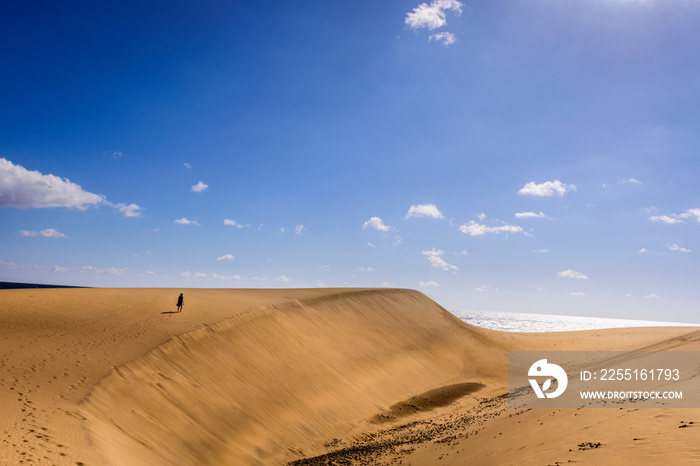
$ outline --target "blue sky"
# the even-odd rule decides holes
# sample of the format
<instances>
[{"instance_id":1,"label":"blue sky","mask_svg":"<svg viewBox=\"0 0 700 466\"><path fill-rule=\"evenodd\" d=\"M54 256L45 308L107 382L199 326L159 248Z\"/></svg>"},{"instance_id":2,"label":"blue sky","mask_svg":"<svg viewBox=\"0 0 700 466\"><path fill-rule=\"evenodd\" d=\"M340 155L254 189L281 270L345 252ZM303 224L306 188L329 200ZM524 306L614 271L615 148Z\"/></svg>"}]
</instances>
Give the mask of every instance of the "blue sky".
<instances>
[{"instance_id":1,"label":"blue sky","mask_svg":"<svg viewBox=\"0 0 700 466\"><path fill-rule=\"evenodd\" d=\"M15 2L2 7L0 34L4 70L0 77L0 280L112 287L242 287L387 286L420 289L447 308L569 314L697 322L700 239L700 2L677 0L586 0L470 1L438 0L431 2L117 2Z\"/></svg>"}]
</instances>

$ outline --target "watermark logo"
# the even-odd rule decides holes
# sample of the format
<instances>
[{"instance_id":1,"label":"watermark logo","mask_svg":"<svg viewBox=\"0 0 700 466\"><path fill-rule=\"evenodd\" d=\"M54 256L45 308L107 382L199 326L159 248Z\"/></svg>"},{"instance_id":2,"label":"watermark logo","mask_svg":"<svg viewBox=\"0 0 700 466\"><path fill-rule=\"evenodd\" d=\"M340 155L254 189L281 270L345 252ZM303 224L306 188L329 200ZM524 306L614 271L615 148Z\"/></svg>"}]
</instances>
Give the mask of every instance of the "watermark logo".
<instances>
[{"instance_id":1,"label":"watermark logo","mask_svg":"<svg viewBox=\"0 0 700 466\"><path fill-rule=\"evenodd\" d=\"M528 379L538 398L555 398L563 394L567 387L568 383L568 378L566 372L559 365L548 363L546 359L542 359L535 362L530 368L528 372L528 377L548 377L540 386L537 380L532 378ZM548 392L552 385L554 379L557 383L557 387L553 392Z\"/></svg>"}]
</instances>

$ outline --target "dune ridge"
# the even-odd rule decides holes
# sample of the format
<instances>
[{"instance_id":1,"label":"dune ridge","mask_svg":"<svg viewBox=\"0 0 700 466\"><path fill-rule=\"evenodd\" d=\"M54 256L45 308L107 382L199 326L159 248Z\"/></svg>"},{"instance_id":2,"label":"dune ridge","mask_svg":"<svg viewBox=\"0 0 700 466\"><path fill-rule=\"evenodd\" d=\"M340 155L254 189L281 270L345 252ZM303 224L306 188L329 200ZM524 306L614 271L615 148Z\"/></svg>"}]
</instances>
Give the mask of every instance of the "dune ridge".
<instances>
[{"instance_id":1,"label":"dune ridge","mask_svg":"<svg viewBox=\"0 0 700 466\"><path fill-rule=\"evenodd\" d=\"M479 329L466 325L424 295L410 290L364 290L294 301L280 306L267 305L176 337L137 360L118 368L95 387L82 405L93 440L106 461L112 464L280 464L322 447L321 441L348 433L365 420L416 393L459 382L488 385L492 373L478 370L478 361L467 364L470 346L476 349L480 359L488 358L488 337ZM503 359L503 352L494 346L491 358Z\"/></svg>"},{"instance_id":2,"label":"dune ridge","mask_svg":"<svg viewBox=\"0 0 700 466\"><path fill-rule=\"evenodd\" d=\"M468 326L418 291L384 289L55 289L3 290L0 294L0 464L112 465L265 464L327 464L330 459L345 464L503 464L549 464L567 461L612 465L633 457L638 465L648 458L700 463L697 409L625 410L513 410L506 407L508 350L560 350L673 351L700 350L700 330L691 328L635 328L520 335ZM173 313L176 296L184 290L185 312Z\"/></svg>"}]
</instances>

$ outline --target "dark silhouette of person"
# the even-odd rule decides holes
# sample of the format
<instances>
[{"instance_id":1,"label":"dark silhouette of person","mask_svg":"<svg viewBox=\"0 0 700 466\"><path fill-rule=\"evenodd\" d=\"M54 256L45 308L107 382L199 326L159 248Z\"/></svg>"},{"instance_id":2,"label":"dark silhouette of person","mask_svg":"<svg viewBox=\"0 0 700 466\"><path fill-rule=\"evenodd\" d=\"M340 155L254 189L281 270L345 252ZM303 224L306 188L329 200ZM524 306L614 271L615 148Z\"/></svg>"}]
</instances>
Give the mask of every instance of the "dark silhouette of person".
<instances>
[{"instance_id":1,"label":"dark silhouette of person","mask_svg":"<svg viewBox=\"0 0 700 466\"><path fill-rule=\"evenodd\" d=\"M181 312L182 311L183 303L183 294L181 293L178 298L177 305L177 312Z\"/></svg>"}]
</instances>

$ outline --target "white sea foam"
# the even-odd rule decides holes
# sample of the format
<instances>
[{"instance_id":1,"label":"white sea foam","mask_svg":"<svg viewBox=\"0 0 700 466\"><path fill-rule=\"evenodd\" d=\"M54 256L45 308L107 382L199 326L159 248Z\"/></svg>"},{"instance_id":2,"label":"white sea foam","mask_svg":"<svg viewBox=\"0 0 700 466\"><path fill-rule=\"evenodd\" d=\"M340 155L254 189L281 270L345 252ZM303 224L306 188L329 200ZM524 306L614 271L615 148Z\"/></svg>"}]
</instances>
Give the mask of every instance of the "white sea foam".
<instances>
[{"instance_id":1,"label":"white sea foam","mask_svg":"<svg viewBox=\"0 0 700 466\"><path fill-rule=\"evenodd\" d=\"M469 310L451 311L464 322L480 327L489 329L513 332L550 332L584 330L612 328L683 326L691 326L700 327L700 324L621 319L592 317L553 315L526 313L504 312Z\"/></svg>"}]
</instances>

